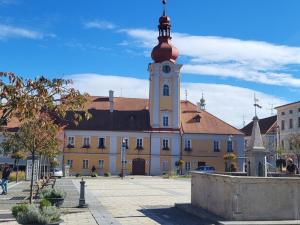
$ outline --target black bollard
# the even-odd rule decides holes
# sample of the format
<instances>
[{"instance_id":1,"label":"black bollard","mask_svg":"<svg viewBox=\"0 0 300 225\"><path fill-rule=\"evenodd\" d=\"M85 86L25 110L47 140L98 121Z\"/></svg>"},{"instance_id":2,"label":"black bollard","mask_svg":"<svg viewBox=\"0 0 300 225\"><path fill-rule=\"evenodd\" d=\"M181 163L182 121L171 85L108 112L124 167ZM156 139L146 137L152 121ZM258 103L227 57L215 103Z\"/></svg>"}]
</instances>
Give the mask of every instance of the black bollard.
<instances>
[{"instance_id":1,"label":"black bollard","mask_svg":"<svg viewBox=\"0 0 300 225\"><path fill-rule=\"evenodd\" d=\"M79 206L77 207L82 208L86 208L87 206L86 202L85 201L85 182L82 177L82 180L80 182L80 191Z\"/></svg>"}]
</instances>

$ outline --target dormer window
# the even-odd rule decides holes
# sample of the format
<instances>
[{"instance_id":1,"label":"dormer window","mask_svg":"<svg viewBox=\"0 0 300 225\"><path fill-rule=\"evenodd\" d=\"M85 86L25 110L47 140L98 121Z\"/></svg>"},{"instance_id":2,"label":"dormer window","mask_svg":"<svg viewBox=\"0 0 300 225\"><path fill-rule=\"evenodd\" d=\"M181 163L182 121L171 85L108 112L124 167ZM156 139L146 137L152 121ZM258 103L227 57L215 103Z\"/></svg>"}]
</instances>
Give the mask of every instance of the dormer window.
<instances>
[{"instance_id":1,"label":"dormer window","mask_svg":"<svg viewBox=\"0 0 300 225\"><path fill-rule=\"evenodd\" d=\"M163 96L169 96L169 85L165 84L163 86Z\"/></svg>"},{"instance_id":2,"label":"dormer window","mask_svg":"<svg viewBox=\"0 0 300 225\"><path fill-rule=\"evenodd\" d=\"M193 119L194 122L200 122L200 117L201 119L200 115L196 115Z\"/></svg>"}]
</instances>

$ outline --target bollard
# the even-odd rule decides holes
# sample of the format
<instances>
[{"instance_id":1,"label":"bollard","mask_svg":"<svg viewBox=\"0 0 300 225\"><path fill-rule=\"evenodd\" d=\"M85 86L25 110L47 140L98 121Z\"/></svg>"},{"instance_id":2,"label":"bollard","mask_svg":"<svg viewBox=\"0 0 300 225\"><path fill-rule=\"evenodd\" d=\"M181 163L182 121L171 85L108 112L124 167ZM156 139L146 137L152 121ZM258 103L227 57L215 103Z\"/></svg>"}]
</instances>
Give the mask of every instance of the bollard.
<instances>
[{"instance_id":1,"label":"bollard","mask_svg":"<svg viewBox=\"0 0 300 225\"><path fill-rule=\"evenodd\" d=\"M87 206L87 204L85 202L85 182L82 177L82 180L80 182L80 191L79 206L77 207L82 208L86 208Z\"/></svg>"}]
</instances>

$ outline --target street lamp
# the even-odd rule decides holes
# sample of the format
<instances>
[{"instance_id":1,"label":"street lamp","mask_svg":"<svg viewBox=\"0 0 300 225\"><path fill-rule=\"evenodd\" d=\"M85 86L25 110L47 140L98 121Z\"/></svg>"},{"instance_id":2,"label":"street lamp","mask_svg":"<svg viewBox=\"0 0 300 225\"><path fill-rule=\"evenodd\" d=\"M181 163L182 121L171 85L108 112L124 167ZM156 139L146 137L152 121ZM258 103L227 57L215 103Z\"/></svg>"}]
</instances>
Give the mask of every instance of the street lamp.
<instances>
[{"instance_id":1,"label":"street lamp","mask_svg":"<svg viewBox=\"0 0 300 225\"><path fill-rule=\"evenodd\" d=\"M121 153L121 178L123 179L125 175L126 165L126 143L125 139L122 140Z\"/></svg>"}]
</instances>

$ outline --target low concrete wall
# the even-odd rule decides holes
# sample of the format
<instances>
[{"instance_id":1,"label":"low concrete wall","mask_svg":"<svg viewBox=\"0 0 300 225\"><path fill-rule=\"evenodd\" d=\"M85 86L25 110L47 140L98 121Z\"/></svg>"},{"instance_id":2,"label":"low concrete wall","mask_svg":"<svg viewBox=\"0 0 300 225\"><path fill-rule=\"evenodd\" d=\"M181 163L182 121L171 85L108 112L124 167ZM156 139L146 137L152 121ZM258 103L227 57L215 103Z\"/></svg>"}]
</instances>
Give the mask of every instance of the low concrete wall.
<instances>
[{"instance_id":1,"label":"low concrete wall","mask_svg":"<svg viewBox=\"0 0 300 225\"><path fill-rule=\"evenodd\" d=\"M192 176L191 197L193 206L200 207L228 220L295 220L300 219L300 179L291 177L242 177L217 174L207 174L191 171Z\"/></svg>"}]
</instances>

